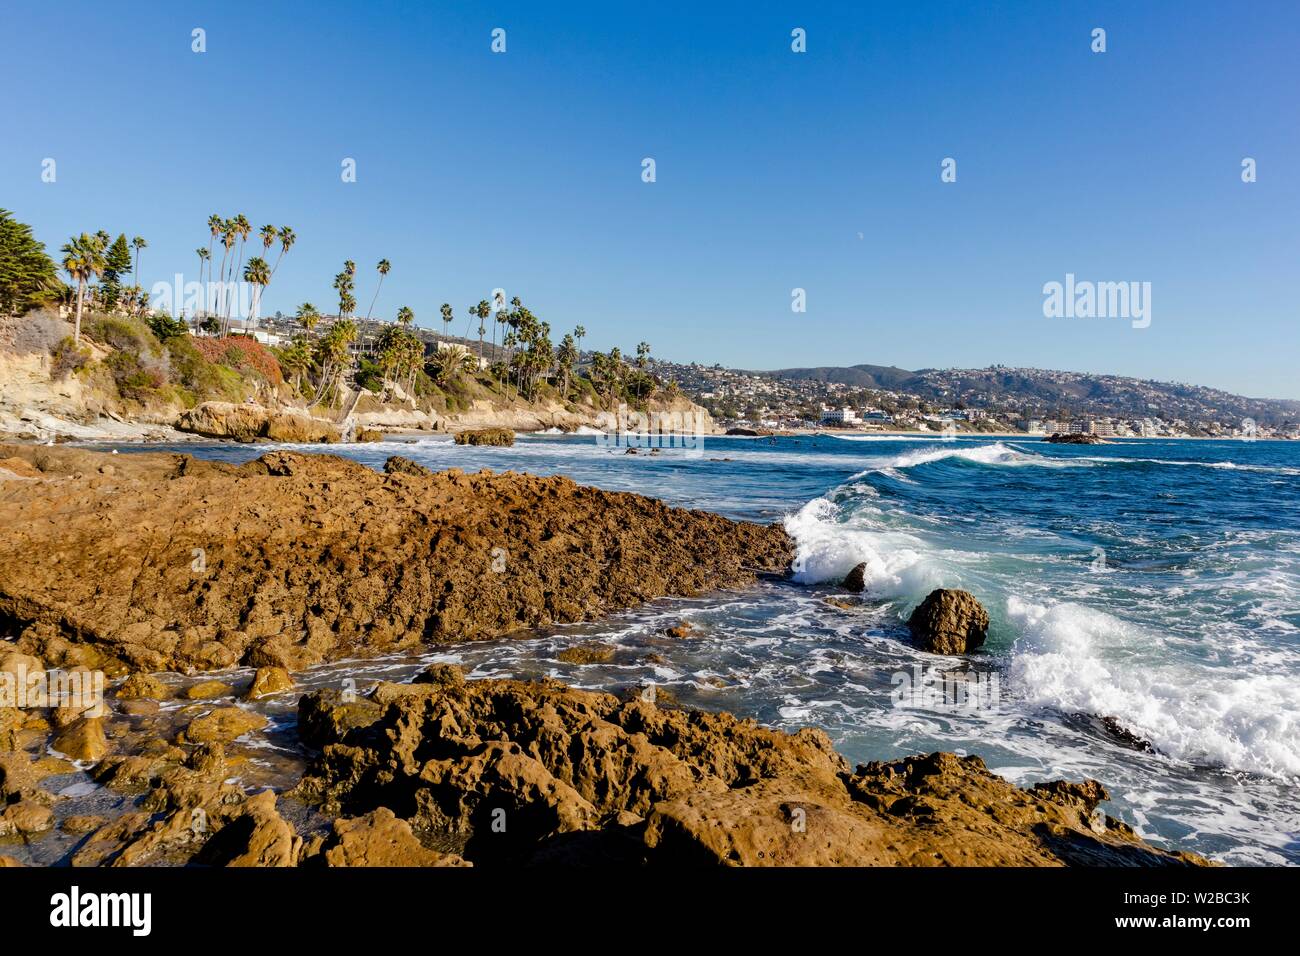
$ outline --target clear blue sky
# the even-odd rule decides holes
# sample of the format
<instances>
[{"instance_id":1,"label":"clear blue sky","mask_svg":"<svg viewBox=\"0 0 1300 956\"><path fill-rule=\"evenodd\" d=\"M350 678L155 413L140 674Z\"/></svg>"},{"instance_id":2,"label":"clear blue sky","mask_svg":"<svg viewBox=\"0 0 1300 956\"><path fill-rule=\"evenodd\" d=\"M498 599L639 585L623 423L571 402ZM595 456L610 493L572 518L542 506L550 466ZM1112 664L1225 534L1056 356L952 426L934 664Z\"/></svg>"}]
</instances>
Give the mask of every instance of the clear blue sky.
<instances>
[{"instance_id":1,"label":"clear blue sky","mask_svg":"<svg viewBox=\"0 0 1300 956\"><path fill-rule=\"evenodd\" d=\"M501 285L561 332L584 323L591 348L629 347L646 338L659 356L753 368L868 363L908 367L1030 365L1189 381L1258 396L1300 398L1300 66L1300 3L1286 2L916 2L880 4L661 3L75 3L10 5L3 17L10 88L0 146L0 204L33 225L52 253L73 232L104 230L145 235L144 285L195 269L211 212L295 227L299 239L267 293L263 312L290 311L303 299L333 311L332 278L346 257L359 262L361 311L369 304L374 262L393 261L377 311L390 317L404 303L433 328L439 303L451 301L464 331L465 307ZM1152 326L1140 331L1121 319L1044 319L1042 285L1070 272L1085 280L1152 282ZM791 28L807 29L808 53L790 52ZM340 182L342 158L357 159L358 183ZM957 159L957 183L940 183L942 158ZM1258 160L1258 183L1241 183L1244 156ZM40 182L43 158L57 159L58 183ZM807 289L808 312L791 313L792 288ZM1107 29L1107 53L1090 52L1090 31ZM207 29L207 53L191 53L192 28ZM490 52L490 31L507 30L507 53ZM657 160L657 183L641 182L642 157Z\"/></svg>"}]
</instances>

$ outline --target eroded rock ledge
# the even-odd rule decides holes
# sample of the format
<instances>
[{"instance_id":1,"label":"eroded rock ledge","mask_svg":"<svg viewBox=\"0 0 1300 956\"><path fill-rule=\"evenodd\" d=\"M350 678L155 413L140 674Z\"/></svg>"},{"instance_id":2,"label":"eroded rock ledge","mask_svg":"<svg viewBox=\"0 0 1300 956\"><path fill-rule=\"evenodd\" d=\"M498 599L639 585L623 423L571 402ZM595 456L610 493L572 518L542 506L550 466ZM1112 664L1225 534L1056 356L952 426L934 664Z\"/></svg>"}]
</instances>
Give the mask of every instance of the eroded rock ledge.
<instances>
[{"instance_id":1,"label":"eroded rock ledge","mask_svg":"<svg viewBox=\"0 0 1300 956\"><path fill-rule=\"evenodd\" d=\"M206 865L217 866L713 866L917 866L1206 865L1199 856L1154 848L1097 807L1108 795L1100 783L1052 781L1021 790L987 770L979 758L937 753L850 768L821 730L775 731L729 715L667 708L639 694L624 696L579 690L552 681L468 680L454 667L436 664L410 684L380 683L362 696L324 689L299 699L299 734L315 756L291 792L251 792L237 781L248 752L241 736L257 725L226 718L262 719L237 707L199 708L178 731L153 718L115 713L107 718L116 752L96 759L92 774L100 784L131 799L115 818L59 815L62 833L76 836L64 860L74 866ZM39 782L70 767L47 754L37 722L30 719L12 751L0 740L0 834L39 840L55 826L59 799Z\"/></svg>"},{"instance_id":2,"label":"eroded rock ledge","mask_svg":"<svg viewBox=\"0 0 1300 956\"><path fill-rule=\"evenodd\" d=\"M321 750L294 795L347 818L390 810L419 832L460 840L460 857L479 865L556 863L782 865L1192 865L1206 862L1191 854L1165 852L1142 841L1128 826L1096 809L1108 794L1097 781L1048 783L1020 790L989 771L979 758L940 753L850 768L823 731L808 729L788 735L727 714L665 709L643 699L572 689L556 682L466 681L455 667L437 664L412 685L380 683L369 696L344 700L337 691L314 692L299 703L303 741Z\"/></svg>"},{"instance_id":3,"label":"eroded rock ledge","mask_svg":"<svg viewBox=\"0 0 1300 956\"><path fill-rule=\"evenodd\" d=\"M18 458L35 467L40 477L0 470L0 623L47 666L88 666L131 671L202 670L242 664L298 669L324 660L396 650L425 642L480 639L527 627L582 620L669 594L683 595L750 584L758 573L783 573L792 559L792 542L780 527L732 521L706 512L673 508L651 498L584 487L566 478L450 471L425 475L411 469L382 474L348 459L274 451L241 467L160 453L113 455L67 448L0 445L0 459Z\"/></svg>"}]
</instances>

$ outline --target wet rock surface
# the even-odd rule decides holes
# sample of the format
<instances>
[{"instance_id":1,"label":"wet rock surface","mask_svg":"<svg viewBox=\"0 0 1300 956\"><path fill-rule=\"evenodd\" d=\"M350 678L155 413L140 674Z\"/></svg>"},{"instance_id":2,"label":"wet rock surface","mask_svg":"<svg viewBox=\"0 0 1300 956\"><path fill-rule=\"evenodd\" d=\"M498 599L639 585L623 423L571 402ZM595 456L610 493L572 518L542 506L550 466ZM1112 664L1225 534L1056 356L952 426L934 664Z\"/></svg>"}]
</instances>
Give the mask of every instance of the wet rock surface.
<instances>
[{"instance_id":1,"label":"wet rock surface","mask_svg":"<svg viewBox=\"0 0 1300 956\"><path fill-rule=\"evenodd\" d=\"M486 638L523 628L589 619L668 594L690 594L751 584L759 573L784 573L792 557L791 541L780 527L737 522L704 512L672 508L650 498L583 487L563 477L541 478L518 474L412 474L399 466L388 476L336 456L273 452L239 467L172 454L107 455L72 449L4 445L0 453L29 459L44 477L0 484L0 617L18 631L18 649L56 667L80 664L118 674L128 671L207 670L243 665L294 670L325 660L405 649L424 643ZM116 469L110 478L93 470L111 456Z\"/></svg>"},{"instance_id":2,"label":"wet rock surface","mask_svg":"<svg viewBox=\"0 0 1300 956\"><path fill-rule=\"evenodd\" d=\"M864 561L853 567L843 580L841 586L848 591L852 593L863 593L866 589L865 577L867 566Z\"/></svg>"},{"instance_id":3,"label":"wet rock surface","mask_svg":"<svg viewBox=\"0 0 1300 956\"><path fill-rule=\"evenodd\" d=\"M951 655L967 653L982 645L987 637L989 618L987 612L974 596L967 591L951 589L936 589L929 594L913 612L909 619L908 624L914 642L923 649L934 653Z\"/></svg>"}]
</instances>

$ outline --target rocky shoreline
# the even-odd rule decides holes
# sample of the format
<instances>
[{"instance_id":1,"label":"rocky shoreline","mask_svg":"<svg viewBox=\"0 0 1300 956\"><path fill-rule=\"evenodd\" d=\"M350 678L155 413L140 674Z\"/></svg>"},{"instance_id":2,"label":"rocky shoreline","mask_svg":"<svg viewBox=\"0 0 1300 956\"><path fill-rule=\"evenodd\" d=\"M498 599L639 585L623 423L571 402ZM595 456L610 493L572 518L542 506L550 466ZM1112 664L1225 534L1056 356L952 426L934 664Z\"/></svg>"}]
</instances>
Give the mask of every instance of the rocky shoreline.
<instances>
[{"instance_id":1,"label":"rocky shoreline","mask_svg":"<svg viewBox=\"0 0 1300 956\"><path fill-rule=\"evenodd\" d=\"M620 695L571 688L554 681L468 680L455 667L435 664L409 683L330 687L300 696L296 721L269 723L247 700L296 698L294 672L317 665L597 617L659 597L744 587L789 568L793 544L782 529L676 508L638 495L598 491L559 477L430 471L404 459L390 458L383 474L342 458L275 451L240 467L162 453L112 455L64 447L0 446L0 675L105 671L113 685L102 710L0 707L0 865L22 862L5 847L48 844L72 865L437 866L544 864L645 865L1181 865L1206 863L1197 856L1158 849L1097 809L1107 794L1099 782L1052 782L1021 790L988 771L978 758L939 753L851 768L818 729L788 734L722 713L683 710L651 685ZM82 772L122 800L112 813L76 813L42 781L66 781ZM982 623L949 591L929 612L950 637L977 646ZM262 790L252 757L266 754L268 733L293 787ZM202 673L238 665L256 670L240 688ZM195 675L178 695L174 672Z\"/></svg>"},{"instance_id":2,"label":"rocky shoreline","mask_svg":"<svg viewBox=\"0 0 1300 956\"><path fill-rule=\"evenodd\" d=\"M684 595L750 584L759 573L783 573L792 559L792 545L784 530L671 507L646 497L579 486L568 478L450 471L435 473L395 458L384 475L346 458L275 451L239 467L178 454L109 455L75 449L0 445L0 459L17 459L40 475L3 482L0 501L0 618L18 630L19 648L61 666L78 662L112 671L207 670L243 665L298 669L327 660L403 650L425 643L492 637L522 629L585 620L669 594Z\"/></svg>"}]
</instances>

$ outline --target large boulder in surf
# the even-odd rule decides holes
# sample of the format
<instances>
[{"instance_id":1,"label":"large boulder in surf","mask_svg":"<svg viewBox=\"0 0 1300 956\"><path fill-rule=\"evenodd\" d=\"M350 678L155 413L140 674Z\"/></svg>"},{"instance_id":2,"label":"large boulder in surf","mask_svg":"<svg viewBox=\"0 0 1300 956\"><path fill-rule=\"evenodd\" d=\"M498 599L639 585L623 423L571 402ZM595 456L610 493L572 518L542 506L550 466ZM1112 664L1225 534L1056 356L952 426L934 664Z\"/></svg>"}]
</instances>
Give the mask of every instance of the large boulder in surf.
<instances>
[{"instance_id":1,"label":"large boulder in surf","mask_svg":"<svg viewBox=\"0 0 1300 956\"><path fill-rule=\"evenodd\" d=\"M465 445L512 446L514 441L514 432L510 429L506 428L488 427L490 428L474 429L458 432L454 437L455 443Z\"/></svg>"},{"instance_id":2,"label":"large boulder in surf","mask_svg":"<svg viewBox=\"0 0 1300 956\"><path fill-rule=\"evenodd\" d=\"M963 654L975 649L985 642L989 623L988 613L974 596L967 591L954 589L936 589L929 594L913 612L908 622L913 640L923 649L937 654Z\"/></svg>"},{"instance_id":3,"label":"large boulder in surf","mask_svg":"<svg viewBox=\"0 0 1300 956\"><path fill-rule=\"evenodd\" d=\"M851 570L842 581L842 587L847 590L853 593L861 593L866 590L865 575L867 567L867 563L863 562L858 564Z\"/></svg>"},{"instance_id":4,"label":"large boulder in surf","mask_svg":"<svg viewBox=\"0 0 1300 956\"><path fill-rule=\"evenodd\" d=\"M1075 444L1084 445L1107 444L1102 438L1096 435L1079 433L1055 433L1042 441L1049 443L1062 444Z\"/></svg>"}]
</instances>

